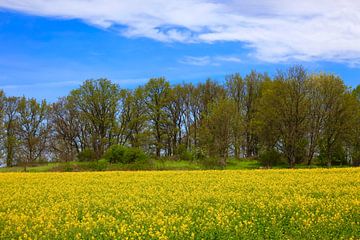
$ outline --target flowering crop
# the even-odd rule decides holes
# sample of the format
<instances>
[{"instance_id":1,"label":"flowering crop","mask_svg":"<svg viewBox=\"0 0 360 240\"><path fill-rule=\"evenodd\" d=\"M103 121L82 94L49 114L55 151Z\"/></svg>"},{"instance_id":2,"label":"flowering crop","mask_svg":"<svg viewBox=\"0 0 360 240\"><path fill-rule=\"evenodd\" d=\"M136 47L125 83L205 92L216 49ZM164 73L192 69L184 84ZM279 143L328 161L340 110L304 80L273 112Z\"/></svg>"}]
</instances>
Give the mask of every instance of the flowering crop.
<instances>
[{"instance_id":1,"label":"flowering crop","mask_svg":"<svg viewBox=\"0 0 360 240\"><path fill-rule=\"evenodd\" d=\"M352 239L358 239L360 231L360 169L342 168L338 169L295 170L211 171L118 172L64 173L8 173L0 174L0 239L223 239Z\"/></svg>"}]
</instances>

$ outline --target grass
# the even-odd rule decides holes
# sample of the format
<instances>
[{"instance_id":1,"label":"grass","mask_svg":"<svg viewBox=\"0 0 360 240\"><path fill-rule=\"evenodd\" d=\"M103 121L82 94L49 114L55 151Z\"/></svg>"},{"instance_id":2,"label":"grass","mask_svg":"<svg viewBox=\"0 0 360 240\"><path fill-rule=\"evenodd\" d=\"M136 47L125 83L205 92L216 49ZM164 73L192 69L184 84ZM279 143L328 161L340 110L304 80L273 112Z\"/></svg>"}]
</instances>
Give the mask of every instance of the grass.
<instances>
[{"instance_id":1,"label":"grass","mask_svg":"<svg viewBox=\"0 0 360 240\"><path fill-rule=\"evenodd\" d=\"M182 160L177 161L167 160L155 160L154 163L154 168L157 170L199 170L203 167L201 165L195 162L186 161Z\"/></svg>"},{"instance_id":2,"label":"grass","mask_svg":"<svg viewBox=\"0 0 360 240\"><path fill-rule=\"evenodd\" d=\"M143 170L205 170L209 169L228 170L247 170L264 168L262 164L257 160L245 159L228 159L226 166L222 167L215 165L208 166L196 161L175 160L165 159L152 159L145 163L123 164L119 163L113 164L100 164L97 162L80 162L76 161L68 162L39 164L38 166L32 166L27 168L27 172L71 172L94 171L120 171ZM14 166L16 167L5 168L0 168L0 172L23 172L24 168L20 166ZM297 164L296 169L321 168L325 168L322 166L313 164L309 166L306 164ZM289 167L285 162L272 167L274 169L284 169ZM347 166L333 166L337 168L345 167Z\"/></svg>"},{"instance_id":3,"label":"grass","mask_svg":"<svg viewBox=\"0 0 360 240\"><path fill-rule=\"evenodd\" d=\"M96 162L80 162L76 161L64 163L49 163L36 166L28 167L26 171L31 172L69 172L107 170L105 171L128 170L204 170L209 168L199 162L195 162L182 160L175 160L163 159L155 160L153 159L148 162L140 164L123 164L119 163L113 164L109 164L104 168L99 168L96 164ZM261 167L261 165L258 161L252 160L244 160L230 159L226 167L224 168L213 166L212 169L240 170L245 169L257 169ZM0 168L0 172L23 172L25 168L21 167L12 167L8 168Z\"/></svg>"},{"instance_id":4,"label":"grass","mask_svg":"<svg viewBox=\"0 0 360 240\"><path fill-rule=\"evenodd\" d=\"M253 160L246 160L230 159L226 167L224 168L231 170L251 169L257 169L261 167L261 163L259 161Z\"/></svg>"},{"instance_id":5,"label":"grass","mask_svg":"<svg viewBox=\"0 0 360 240\"><path fill-rule=\"evenodd\" d=\"M31 166L27 167L27 171L30 172L48 172L60 165L62 164L60 163L47 163L45 164L41 164L37 166ZM22 172L24 171L24 167L20 166L13 166L15 167L11 167L7 168L7 167L0 168L0 172Z\"/></svg>"}]
</instances>

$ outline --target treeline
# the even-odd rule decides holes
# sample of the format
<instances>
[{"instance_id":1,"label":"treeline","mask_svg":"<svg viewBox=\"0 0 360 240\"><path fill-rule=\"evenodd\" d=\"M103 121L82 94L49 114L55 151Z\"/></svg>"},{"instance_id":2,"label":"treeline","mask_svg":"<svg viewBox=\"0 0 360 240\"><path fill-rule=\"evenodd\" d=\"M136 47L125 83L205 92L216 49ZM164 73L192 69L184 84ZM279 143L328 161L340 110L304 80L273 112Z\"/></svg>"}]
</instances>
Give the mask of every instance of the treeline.
<instances>
[{"instance_id":1,"label":"treeline","mask_svg":"<svg viewBox=\"0 0 360 240\"><path fill-rule=\"evenodd\" d=\"M253 71L244 77L239 74L229 75L223 85L211 80L196 85L190 84L171 85L165 78L150 79L147 84L132 90L124 89L106 79L88 80L65 97L52 104L23 97L8 97L0 91L1 137L0 141L2 158L7 166L49 161L72 161L78 159L99 160L112 145L121 145L140 149L157 158L165 156L177 159L214 159L219 164L226 164L228 157L261 159L268 166L284 159L291 168L299 163L308 164L318 163L330 166L332 164L345 164L354 165L360 163L360 86L355 89L349 89L338 76L325 73L309 74L300 66L294 66L285 71L279 72L271 79L268 75Z\"/></svg>"}]
</instances>

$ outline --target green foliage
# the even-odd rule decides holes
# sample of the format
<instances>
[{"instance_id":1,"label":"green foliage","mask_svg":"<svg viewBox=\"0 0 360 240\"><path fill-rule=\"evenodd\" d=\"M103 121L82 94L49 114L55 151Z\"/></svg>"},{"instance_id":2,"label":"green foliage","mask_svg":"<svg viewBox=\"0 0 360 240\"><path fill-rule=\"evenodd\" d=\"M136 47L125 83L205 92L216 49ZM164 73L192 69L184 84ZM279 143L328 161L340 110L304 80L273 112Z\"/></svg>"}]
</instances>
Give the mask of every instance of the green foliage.
<instances>
[{"instance_id":1,"label":"green foliage","mask_svg":"<svg viewBox=\"0 0 360 240\"><path fill-rule=\"evenodd\" d=\"M182 144L181 144L177 147L176 154L178 156L179 160L191 161L194 160L194 157L191 151L187 150L186 145Z\"/></svg>"},{"instance_id":2,"label":"green foliage","mask_svg":"<svg viewBox=\"0 0 360 240\"><path fill-rule=\"evenodd\" d=\"M357 150L354 150L351 156L351 164L354 166L360 166L360 149L355 149Z\"/></svg>"},{"instance_id":3,"label":"green foliage","mask_svg":"<svg viewBox=\"0 0 360 240\"><path fill-rule=\"evenodd\" d=\"M127 148L124 155L124 163L143 163L147 158L146 154L140 149L138 148Z\"/></svg>"},{"instance_id":4,"label":"green foliage","mask_svg":"<svg viewBox=\"0 0 360 240\"><path fill-rule=\"evenodd\" d=\"M223 158L227 158L228 154L229 147L231 146L231 140L233 137L233 133L238 130L234 126L238 119L236 118L240 115L233 114L235 111L235 105L234 101L227 99L222 99L217 102L215 102L209 105L208 114L203 120L201 130L201 137L200 139L202 144L207 150L209 156L214 157Z\"/></svg>"},{"instance_id":5,"label":"green foliage","mask_svg":"<svg viewBox=\"0 0 360 240\"><path fill-rule=\"evenodd\" d=\"M111 163L119 163L128 164L138 162L142 162L146 160L147 158L146 154L140 149L138 148L131 148L120 145L112 145L106 152L103 157L109 161Z\"/></svg>"},{"instance_id":6,"label":"green foliage","mask_svg":"<svg viewBox=\"0 0 360 240\"><path fill-rule=\"evenodd\" d=\"M272 79L266 74L261 74L254 71L245 76L238 74L228 76L224 85L210 79L197 85L189 84L172 85L163 77L150 79L148 83L133 90L122 89L117 85L106 79L88 80L68 95L49 105L44 101L39 102L35 99L8 97L0 90L0 145L2 161L9 166L24 166L25 169L42 160L66 162L77 158L82 163L72 167L74 171L81 169L92 169L86 164L104 157L112 164L122 165L146 162L147 157L145 152L159 159L164 158L209 166L227 165L229 159L249 158L258 159L267 166L278 165L277 159L286 160L291 168L297 165L312 165L318 156L322 164L355 164L359 161L360 137L360 86L354 89L349 89L337 75L322 73L308 74L302 66L296 66L280 72ZM261 152L265 149L273 149L277 147L278 155L271 151Z\"/></svg>"},{"instance_id":7,"label":"green foliage","mask_svg":"<svg viewBox=\"0 0 360 240\"><path fill-rule=\"evenodd\" d=\"M201 165L206 169L224 169L225 167L225 162L222 161L217 158L211 157L207 157L209 158L205 158L201 160L200 161Z\"/></svg>"},{"instance_id":8,"label":"green foliage","mask_svg":"<svg viewBox=\"0 0 360 240\"><path fill-rule=\"evenodd\" d=\"M103 158L107 159L110 163L126 163L124 159L125 151L126 151L126 147L121 145L113 145L106 151L103 157Z\"/></svg>"},{"instance_id":9,"label":"green foliage","mask_svg":"<svg viewBox=\"0 0 360 240\"><path fill-rule=\"evenodd\" d=\"M94 161L96 160L96 156L95 152L91 149L89 148L87 148L85 149L78 154L77 159L81 162L85 162Z\"/></svg>"},{"instance_id":10,"label":"green foliage","mask_svg":"<svg viewBox=\"0 0 360 240\"><path fill-rule=\"evenodd\" d=\"M353 89L352 93L359 102L360 100L360 85L359 85L354 89Z\"/></svg>"},{"instance_id":11,"label":"green foliage","mask_svg":"<svg viewBox=\"0 0 360 240\"><path fill-rule=\"evenodd\" d=\"M318 159L321 165L325 166L325 165L329 166L334 165L343 165L347 163L346 160L346 153L342 145L338 144L337 144L330 148L330 152L329 153L329 148L327 148L327 145L322 144L320 148L320 153L318 157Z\"/></svg>"},{"instance_id":12,"label":"green foliage","mask_svg":"<svg viewBox=\"0 0 360 240\"><path fill-rule=\"evenodd\" d=\"M107 159L100 159L100 160L92 162L90 162L88 166L90 170L97 171L103 171L107 169L109 163Z\"/></svg>"},{"instance_id":13,"label":"green foliage","mask_svg":"<svg viewBox=\"0 0 360 240\"><path fill-rule=\"evenodd\" d=\"M167 124L168 120L166 111L166 107L169 103L170 83L163 78L154 78L149 80L149 82L145 85L146 101L147 110L148 110L147 114L150 121L151 132L154 140L151 144L155 149L155 153L157 157L160 157L161 150L163 147L163 140L166 130L163 126Z\"/></svg>"},{"instance_id":14,"label":"green foliage","mask_svg":"<svg viewBox=\"0 0 360 240\"><path fill-rule=\"evenodd\" d=\"M261 151L259 158L262 164L267 167L271 167L277 164L281 161L281 154L277 151L274 149L268 149L270 150L266 150L262 152Z\"/></svg>"},{"instance_id":15,"label":"green foliage","mask_svg":"<svg viewBox=\"0 0 360 240\"><path fill-rule=\"evenodd\" d=\"M93 144L92 149L93 147L97 160L104 154L105 146L109 141L111 137L109 133L115 130L114 128L115 124L114 124L121 94L119 86L106 79L99 79L97 80L87 80L77 89L73 90L70 94L69 98L79 109L79 116L83 124L88 126L86 134L90 139Z\"/></svg>"},{"instance_id":16,"label":"green foliage","mask_svg":"<svg viewBox=\"0 0 360 240\"><path fill-rule=\"evenodd\" d=\"M201 148L196 148L191 151L192 159L196 161L200 161L206 159L207 157L205 151Z\"/></svg>"},{"instance_id":17,"label":"green foliage","mask_svg":"<svg viewBox=\"0 0 360 240\"><path fill-rule=\"evenodd\" d=\"M69 162L65 163L62 167L63 167L63 171L66 172L70 172L74 171L74 166L70 163Z\"/></svg>"}]
</instances>

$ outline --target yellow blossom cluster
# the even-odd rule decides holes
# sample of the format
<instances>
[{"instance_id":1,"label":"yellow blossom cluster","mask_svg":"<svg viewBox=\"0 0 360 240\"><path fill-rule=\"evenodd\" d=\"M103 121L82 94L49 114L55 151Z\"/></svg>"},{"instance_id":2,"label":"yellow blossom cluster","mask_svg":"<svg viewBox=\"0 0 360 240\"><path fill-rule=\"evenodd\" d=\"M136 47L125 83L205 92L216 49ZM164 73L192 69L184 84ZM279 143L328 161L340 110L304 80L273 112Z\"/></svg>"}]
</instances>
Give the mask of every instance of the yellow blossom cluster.
<instances>
[{"instance_id":1,"label":"yellow blossom cluster","mask_svg":"<svg viewBox=\"0 0 360 240\"><path fill-rule=\"evenodd\" d=\"M338 169L222 171L170 171L124 172L38 173L0 173L0 239L360 239L360 168L340 168Z\"/></svg>"}]
</instances>

